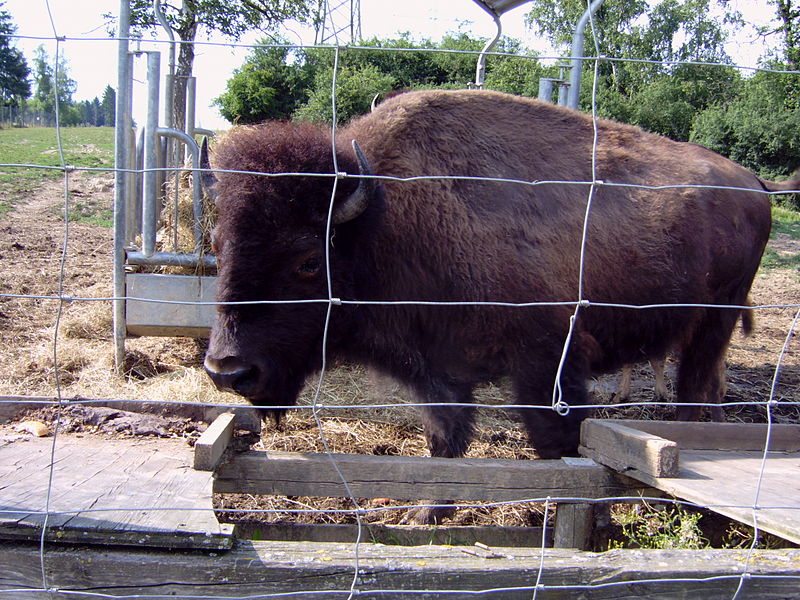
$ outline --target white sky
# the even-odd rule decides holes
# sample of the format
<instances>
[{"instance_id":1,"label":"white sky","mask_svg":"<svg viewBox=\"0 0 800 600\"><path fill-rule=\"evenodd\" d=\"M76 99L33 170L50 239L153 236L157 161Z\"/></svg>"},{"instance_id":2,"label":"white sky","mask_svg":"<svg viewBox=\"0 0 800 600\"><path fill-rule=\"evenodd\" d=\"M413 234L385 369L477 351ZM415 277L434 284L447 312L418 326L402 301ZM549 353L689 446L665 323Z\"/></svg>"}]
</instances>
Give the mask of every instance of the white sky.
<instances>
[{"instance_id":1,"label":"white sky","mask_svg":"<svg viewBox=\"0 0 800 600\"><path fill-rule=\"evenodd\" d=\"M74 100L92 99L101 96L107 84L117 88L117 43L108 39L102 13L118 13L119 3L113 0L1 0L18 28L16 45L32 65L33 50L42 43L52 57L56 52L55 35L67 38L60 45L60 50L67 59L70 77L78 83ZM493 37L495 30L493 22L487 13L470 0L361 0L363 37L393 37L399 32L409 31L415 39L426 38L438 40L447 32L462 30L475 37ZM197 46L194 72L198 79L197 125L211 130L229 126L211 104L211 100L222 93L232 70L240 66L248 52L247 47ZM546 51L547 45L525 29L524 20L529 5L524 5L502 16L503 34L522 40L527 47ZM728 50L740 66L754 66L767 47L750 30L742 32ZM730 3L743 13L750 23L760 24L771 20L773 12L765 0L734 0ZM297 25L285 33L290 40L308 44L313 43L313 32ZM136 120L143 123L144 82L139 82L134 91ZM166 72L166 46L158 45L162 52L162 73ZM137 79L144 79L143 57L136 72ZM225 42L222 38L208 39L200 34L197 41ZM253 34L242 42L251 43L261 36ZM143 44L143 48L152 49L152 45Z\"/></svg>"}]
</instances>

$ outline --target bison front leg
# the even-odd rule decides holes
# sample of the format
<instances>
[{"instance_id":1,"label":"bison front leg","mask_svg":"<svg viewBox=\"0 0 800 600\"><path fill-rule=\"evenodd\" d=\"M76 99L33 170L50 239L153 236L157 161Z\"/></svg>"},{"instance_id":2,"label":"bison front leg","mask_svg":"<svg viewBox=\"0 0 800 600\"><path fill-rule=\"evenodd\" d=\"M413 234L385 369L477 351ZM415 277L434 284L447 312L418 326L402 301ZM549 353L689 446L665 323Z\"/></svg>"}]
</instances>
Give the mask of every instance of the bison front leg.
<instances>
[{"instance_id":1,"label":"bison front leg","mask_svg":"<svg viewBox=\"0 0 800 600\"><path fill-rule=\"evenodd\" d=\"M474 406L438 406L424 406L420 408L425 438L432 457L449 458L458 458L464 455L473 433L474 415ZM432 506L421 506L408 511L400 522L404 524L428 525L441 523L444 519L450 517L455 511L454 507ZM471 402L471 389L449 389L436 399L426 395L429 402L450 402L464 404ZM451 504L452 500L437 499L426 503L430 505Z\"/></svg>"},{"instance_id":2,"label":"bison front leg","mask_svg":"<svg viewBox=\"0 0 800 600\"><path fill-rule=\"evenodd\" d=\"M699 421L703 412L704 404L708 405L713 420L724 421L724 410L718 404L724 395L726 386L725 369L725 354L738 317L738 312L728 309L709 309L682 354L679 369L677 396L676 419L683 421Z\"/></svg>"},{"instance_id":3,"label":"bison front leg","mask_svg":"<svg viewBox=\"0 0 800 600\"><path fill-rule=\"evenodd\" d=\"M587 399L586 380L589 372L588 363L580 352L570 351L562 370L560 384L562 402L570 407L565 414L561 414L552 408L552 393L557 365L554 361L546 362L542 360L528 370L520 372L515 379L516 394L519 404L531 405L531 408L520 408L519 412L527 431L530 441L540 458L551 459L577 455L581 423L587 415L585 409L577 408L585 404Z\"/></svg>"}]
</instances>

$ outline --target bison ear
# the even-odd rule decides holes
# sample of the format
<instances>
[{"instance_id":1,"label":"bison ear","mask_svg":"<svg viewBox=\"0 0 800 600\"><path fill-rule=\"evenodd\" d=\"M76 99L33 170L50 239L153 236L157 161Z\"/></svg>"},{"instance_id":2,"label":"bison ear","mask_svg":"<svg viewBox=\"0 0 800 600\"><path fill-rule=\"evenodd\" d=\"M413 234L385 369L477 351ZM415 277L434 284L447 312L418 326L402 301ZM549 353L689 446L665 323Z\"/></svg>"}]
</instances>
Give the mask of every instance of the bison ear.
<instances>
[{"instance_id":1,"label":"bison ear","mask_svg":"<svg viewBox=\"0 0 800 600\"><path fill-rule=\"evenodd\" d=\"M216 202L217 199L216 188L217 179L211 170L208 147L208 137L204 137L200 149L200 168L204 170L200 173L200 183L202 188L211 200Z\"/></svg>"},{"instance_id":2,"label":"bison ear","mask_svg":"<svg viewBox=\"0 0 800 600\"><path fill-rule=\"evenodd\" d=\"M351 195L336 206L332 217L334 225L338 225L352 220L359 216L367 207L371 201L376 190L376 184L374 179L368 178L362 178L357 188ZM372 173L370 166L366 158L356 140L352 140L352 144L359 166L360 175L369 177Z\"/></svg>"}]
</instances>

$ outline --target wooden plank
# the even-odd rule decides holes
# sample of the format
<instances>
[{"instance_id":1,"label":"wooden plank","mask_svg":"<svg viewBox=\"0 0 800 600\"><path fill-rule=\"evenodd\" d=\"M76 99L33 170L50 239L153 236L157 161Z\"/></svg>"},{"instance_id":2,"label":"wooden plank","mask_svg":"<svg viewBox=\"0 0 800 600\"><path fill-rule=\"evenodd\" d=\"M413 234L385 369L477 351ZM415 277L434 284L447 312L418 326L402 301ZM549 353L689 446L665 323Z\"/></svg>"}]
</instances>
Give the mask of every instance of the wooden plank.
<instances>
[{"instance_id":1,"label":"wooden plank","mask_svg":"<svg viewBox=\"0 0 800 600\"><path fill-rule=\"evenodd\" d=\"M490 558L468 554L458 548L429 545L413 547L361 544L356 554L354 544L308 544L296 542L238 543L230 552L197 552L58 546L45 546L44 569L50 590L42 592L42 567L38 545L0 544L0 562L3 566L0 597L46 600L79 596L88 589L93 595L136 597L241 598L294 593L301 597L347 598L358 565L357 596L385 600L436 600L476 596L491 600L530 600L538 580L537 599L549 600L579 597L608 600L643 598L663 600L731 600L741 582L743 588L736 598L755 600L796 598L800 573L800 550L755 551L751 556L745 550L614 550L602 553L586 553L573 550L539 549L494 547Z\"/></svg>"},{"instance_id":2,"label":"wooden plank","mask_svg":"<svg viewBox=\"0 0 800 600\"><path fill-rule=\"evenodd\" d=\"M426 498L493 502L564 497L592 498L635 494L641 486L594 463L568 464L562 460L445 459L441 458L334 454L333 458L355 496L367 498L384 497L414 501ZM348 493L328 455L299 453L248 451L236 455L217 468L214 492L335 497L347 497Z\"/></svg>"},{"instance_id":3,"label":"wooden plank","mask_svg":"<svg viewBox=\"0 0 800 600\"><path fill-rule=\"evenodd\" d=\"M131 299L126 301L126 323L128 336L163 336L207 337L215 316L215 306L210 304L172 304ZM142 273L126 274L126 297L175 302L214 302L216 294L216 277L207 277Z\"/></svg>"},{"instance_id":4,"label":"wooden plank","mask_svg":"<svg viewBox=\"0 0 800 600\"><path fill-rule=\"evenodd\" d=\"M608 420L587 419L582 424L580 453L621 472L632 469L651 474L655 477L674 477L678 472L678 463L679 455L677 443L640 430L621 422Z\"/></svg>"},{"instance_id":5,"label":"wooden plank","mask_svg":"<svg viewBox=\"0 0 800 600\"><path fill-rule=\"evenodd\" d=\"M259 433L262 422L258 410L249 405L235 406L219 406L194 403L141 401L135 400L79 398L63 399L63 405L81 404L114 408L124 411L191 418L195 420L211 423L220 415L226 412L233 412L235 416L235 428ZM58 397L32 396L13 396L1 395L0 400L0 423L5 423L15 419L26 411L58 405Z\"/></svg>"},{"instance_id":6,"label":"wooden plank","mask_svg":"<svg viewBox=\"0 0 800 600\"><path fill-rule=\"evenodd\" d=\"M767 438L767 424L757 423L676 422L672 421L628 421L624 420L614 421L603 421L617 423L676 442L681 449L715 450L741 450L756 451L764 449ZM790 424L772 424L770 434L770 449L774 451L800 452L800 425Z\"/></svg>"},{"instance_id":7,"label":"wooden plank","mask_svg":"<svg viewBox=\"0 0 800 600\"><path fill-rule=\"evenodd\" d=\"M387 525L379 523L363 523L361 537L363 542L406 546L433 545L472 545L479 543L490 546L521 547L541 547L543 538L545 547L552 547L553 528L528 527L480 526L431 526ZM236 535L239 540L323 542L353 543L358 537L358 526L354 524L302 524L287 522L264 523L254 522L236 523Z\"/></svg>"},{"instance_id":8,"label":"wooden plank","mask_svg":"<svg viewBox=\"0 0 800 600\"><path fill-rule=\"evenodd\" d=\"M116 439L59 434L54 443L53 438L27 438L0 444L0 538L38 540L46 522L45 538L53 541L212 549L229 548L233 542L231 525L219 525L212 509L212 474L191 469L192 451L183 439Z\"/></svg>"},{"instance_id":9,"label":"wooden plank","mask_svg":"<svg viewBox=\"0 0 800 600\"><path fill-rule=\"evenodd\" d=\"M589 503L573 503L559 502L557 506L554 531L554 548L574 548L584 550L590 549L594 520L594 505Z\"/></svg>"},{"instance_id":10,"label":"wooden plank","mask_svg":"<svg viewBox=\"0 0 800 600\"><path fill-rule=\"evenodd\" d=\"M214 421L195 443L194 450L194 470L213 471L226 449L228 444L232 438L234 430L234 413L225 413L217 417Z\"/></svg>"},{"instance_id":11,"label":"wooden plank","mask_svg":"<svg viewBox=\"0 0 800 600\"><path fill-rule=\"evenodd\" d=\"M645 472L627 471L630 476L679 498L707 507L718 513L752 526L755 514L761 529L800 545L800 476L800 453L770 453L761 476L762 452L737 451L684 450L681 454L681 465L677 478L656 478Z\"/></svg>"}]
</instances>

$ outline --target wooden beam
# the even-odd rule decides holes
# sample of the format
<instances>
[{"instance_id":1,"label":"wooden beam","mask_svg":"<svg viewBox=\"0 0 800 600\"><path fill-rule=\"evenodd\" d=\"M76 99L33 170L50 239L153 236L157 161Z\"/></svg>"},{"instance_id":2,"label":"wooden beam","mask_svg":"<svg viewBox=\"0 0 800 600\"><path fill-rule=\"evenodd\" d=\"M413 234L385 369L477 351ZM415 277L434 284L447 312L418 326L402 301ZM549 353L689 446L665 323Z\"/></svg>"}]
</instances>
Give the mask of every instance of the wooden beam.
<instances>
[{"instance_id":1,"label":"wooden beam","mask_svg":"<svg viewBox=\"0 0 800 600\"><path fill-rule=\"evenodd\" d=\"M574 503L558 502L556 512L553 546L557 548L574 548L582 550L590 550L594 521L594 505L589 503Z\"/></svg>"},{"instance_id":2,"label":"wooden beam","mask_svg":"<svg viewBox=\"0 0 800 600\"><path fill-rule=\"evenodd\" d=\"M673 421L615 421L615 422L674 442L682 449L707 450L730 450L759 451L764 449L767 438L767 424L760 423L677 422ZM772 424L770 434L770 451L795 452L800 451L800 424Z\"/></svg>"},{"instance_id":3,"label":"wooden beam","mask_svg":"<svg viewBox=\"0 0 800 600\"><path fill-rule=\"evenodd\" d=\"M355 496L367 498L386 497L403 500L438 499L492 502L565 497L593 498L634 494L647 487L615 473L591 461L572 465L560 460L453 459L418 457L333 454L333 458ZM301 496L347 497L348 493L329 456L324 454L248 451L234 456L217 469L214 492Z\"/></svg>"},{"instance_id":4,"label":"wooden beam","mask_svg":"<svg viewBox=\"0 0 800 600\"><path fill-rule=\"evenodd\" d=\"M655 477L675 477L678 472L678 445L673 441L640 430L617 421L607 420L587 419L582 423L580 453L592 458L598 462L622 472L632 469L651 474Z\"/></svg>"},{"instance_id":5,"label":"wooden beam","mask_svg":"<svg viewBox=\"0 0 800 600\"><path fill-rule=\"evenodd\" d=\"M362 542L405 546L436 545L471 546L477 543L490 546L521 547L540 547L545 535L545 547L552 547L553 528L494 526L443 526L387 525L380 523L364 523L362 527ZM268 541L328 542L353 543L358 537L358 526L354 524L303 524L280 521L269 523L250 521L236 524L236 535L239 540Z\"/></svg>"},{"instance_id":6,"label":"wooden beam","mask_svg":"<svg viewBox=\"0 0 800 600\"><path fill-rule=\"evenodd\" d=\"M536 597L543 600L583 597L607 600L642 598L701 600L732 598L741 581L741 572L748 571L740 596L754 600L796 597L800 572L800 550L755 551L749 559L747 550L614 550L602 553L586 553L573 550L546 549L543 559L540 549L498 547L484 554L463 552L460 548L428 545L412 547L359 544L357 559L354 544L283 542L239 542L230 552L197 552L45 545L44 568L50 592L42 590L42 564L38 544L0 544L0 562L3 566L0 597L51 600L55 597L69 598L89 589L93 595L160 597L216 597L237 598L303 592L318 592L308 597L347 598L358 563L359 577L356 585L360 596L388 600L440 600L444 597L461 597L457 591L485 591L480 597L492 600L530 600L537 578L541 584ZM447 596L436 592L456 590Z\"/></svg>"},{"instance_id":7,"label":"wooden beam","mask_svg":"<svg viewBox=\"0 0 800 600\"><path fill-rule=\"evenodd\" d=\"M87 406L97 406L113 408L124 411L153 414L164 416L176 416L211 423L221 414L231 411L235 416L235 427L242 430L260 432L262 422L258 410L249 405L244 404L240 407L207 405L195 403L189 404L178 402L158 402L131 400L76 398L63 399L63 405L83 404ZM58 405L58 398L46 396L16 396L0 395L0 423L5 423L15 419L27 411Z\"/></svg>"},{"instance_id":8,"label":"wooden beam","mask_svg":"<svg viewBox=\"0 0 800 600\"><path fill-rule=\"evenodd\" d=\"M194 447L194 469L204 471L213 471L223 455L233 435L234 429L234 413L225 413L217 417L214 421L198 439Z\"/></svg>"}]
</instances>

